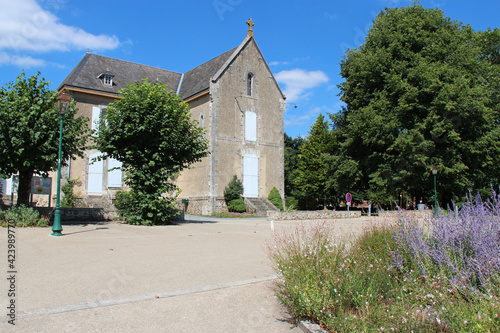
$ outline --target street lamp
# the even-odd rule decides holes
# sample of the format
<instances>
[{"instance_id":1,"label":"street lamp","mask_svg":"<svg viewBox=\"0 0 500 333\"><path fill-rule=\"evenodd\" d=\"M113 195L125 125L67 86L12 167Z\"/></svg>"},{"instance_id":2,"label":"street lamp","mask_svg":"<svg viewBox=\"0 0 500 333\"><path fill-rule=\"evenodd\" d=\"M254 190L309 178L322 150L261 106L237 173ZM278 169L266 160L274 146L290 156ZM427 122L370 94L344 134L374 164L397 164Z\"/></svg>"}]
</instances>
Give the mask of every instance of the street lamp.
<instances>
[{"instance_id":1,"label":"street lamp","mask_svg":"<svg viewBox=\"0 0 500 333\"><path fill-rule=\"evenodd\" d=\"M67 112L71 101L70 97L64 89L60 95L57 101L57 108L60 118L60 133L59 140L58 161L57 184L56 202L56 206L54 214L54 221L52 229L52 236L62 236L62 230L60 214L60 189L61 167L62 144L63 126L63 120L64 116Z\"/></svg>"},{"instance_id":2,"label":"street lamp","mask_svg":"<svg viewBox=\"0 0 500 333\"><path fill-rule=\"evenodd\" d=\"M432 168L432 173L434 177L434 192L435 206L434 204L435 215L437 215L437 198L436 181L436 176L438 172L437 167L434 165Z\"/></svg>"}]
</instances>

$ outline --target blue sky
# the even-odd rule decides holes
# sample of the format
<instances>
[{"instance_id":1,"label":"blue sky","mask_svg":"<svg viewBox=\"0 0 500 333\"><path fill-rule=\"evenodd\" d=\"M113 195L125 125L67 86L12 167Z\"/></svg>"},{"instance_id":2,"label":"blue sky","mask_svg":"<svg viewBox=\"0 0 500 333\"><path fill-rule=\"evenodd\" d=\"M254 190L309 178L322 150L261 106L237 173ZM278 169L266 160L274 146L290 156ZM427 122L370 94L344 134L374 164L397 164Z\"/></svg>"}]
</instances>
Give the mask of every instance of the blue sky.
<instances>
[{"instance_id":1,"label":"blue sky","mask_svg":"<svg viewBox=\"0 0 500 333\"><path fill-rule=\"evenodd\" d=\"M285 117L285 131L289 136L307 135L311 125L320 113L337 113L341 106L337 86L341 81L339 64L347 48L359 47L377 14L386 7L406 6L411 0L353 0L349 1L319 0L267 0L190 0L186 1L72 0L0 0L0 86L15 80L23 68L28 76L40 71L45 79L52 82L51 88L55 89L78 63L89 49L93 53L162 68L178 72L185 72L239 45L245 37L248 26L244 23L251 17L254 22L254 36L289 103ZM499 27L500 2L489 0L423 0L419 2L426 7L439 8L450 18L470 25L476 30Z\"/></svg>"}]
</instances>

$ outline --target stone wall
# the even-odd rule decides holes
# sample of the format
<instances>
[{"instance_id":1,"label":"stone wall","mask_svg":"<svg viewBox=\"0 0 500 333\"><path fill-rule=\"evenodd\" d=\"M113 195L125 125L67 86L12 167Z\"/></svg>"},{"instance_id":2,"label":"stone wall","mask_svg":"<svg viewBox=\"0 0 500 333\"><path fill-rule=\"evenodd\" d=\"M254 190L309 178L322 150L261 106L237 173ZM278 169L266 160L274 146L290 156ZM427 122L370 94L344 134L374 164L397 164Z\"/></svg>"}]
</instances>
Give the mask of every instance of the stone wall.
<instances>
[{"instance_id":1,"label":"stone wall","mask_svg":"<svg viewBox=\"0 0 500 333\"><path fill-rule=\"evenodd\" d=\"M99 221L109 221L113 220L118 219L118 215L116 211L112 210L106 210L102 208L60 208L61 224L68 224L64 222L66 222ZM41 214L49 217L52 222L54 218L54 208L39 207L35 209L37 209ZM184 221L184 213L181 209L179 214L172 219L172 221Z\"/></svg>"},{"instance_id":2,"label":"stone wall","mask_svg":"<svg viewBox=\"0 0 500 333\"><path fill-rule=\"evenodd\" d=\"M347 218L347 211L338 211L320 210L315 211L287 211L281 212L267 211L267 218L274 221L285 220L313 220L332 219ZM349 211L349 218L361 217L361 211Z\"/></svg>"},{"instance_id":3,"label":"stone wall","mask_svg":"<svg viewBox=\"0 0 500 333\"><path fill-rule=\"evenodd\" d=\"M70 221L105 221L109 219L105 211L101 208L60 208L61 222ZM41 215L49 216L50 220L52 221L54 217L54 208L42 208L37 208Z\"/></svg>"},{"instance_id":4,"label":"stone wall","mask_svg":"<svg viewBox=\"0 0 500 333\"><path fill-rule=\"evenodd\" d=\"M432 216L433 212L432 210L412 210L408 211L402 211L403 214L409 214L416 217L417 218L427 218ZM394 218L398 217L398 215L402 212L396 211L380 211L380 209L377 213L379 217Z\"/></svg>"},{"instance_id":5,"label":"stone wall","mask_svg":"<svg viewBox=\"0 0 500 333\"><path fill-rule=\"evenodd\" d=\"M186 207L186 214L203 215L207 216L210 215L214 212L227 212L227 206L223 197L218 197L214 198L214 204L212 207L211 198L209 197L190 197L188 203ZM179 209L184 209L184 204L181 203L182 199L178 197L177 201Z\"/></svg>"}]
</instances>

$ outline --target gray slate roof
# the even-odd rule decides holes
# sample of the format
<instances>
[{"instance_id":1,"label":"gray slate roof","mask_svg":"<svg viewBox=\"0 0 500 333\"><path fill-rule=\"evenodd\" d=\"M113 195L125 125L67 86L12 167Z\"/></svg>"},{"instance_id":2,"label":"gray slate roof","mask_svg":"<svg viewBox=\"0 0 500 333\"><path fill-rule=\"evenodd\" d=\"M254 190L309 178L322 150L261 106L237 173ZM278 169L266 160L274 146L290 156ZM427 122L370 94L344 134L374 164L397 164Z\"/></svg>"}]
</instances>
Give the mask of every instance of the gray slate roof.
<instances>
[{"instance_id":1,"label":"gray slate roof","mask_svg":"<svg viewBox=\"0 0 500 333\"><path fill-rule=\"evenodd\" d=\"M60 86L59 89L65 86L107 93L116 94L129 83L141 80L144 76L151 82L155 82L159 81L167 85L170 90L177 91L182 74L162 69L130 62L93 54L86 54L80 62L63 82ZM114 74L113 81L113 86L105 86L99 76L106 72L111 72Z\"/></svg>"},{"instance_id":2,"label":"gray slate roof","mask_svg":"<svg viewBox=\"0 0 500 333\"><path fill-rule=\"evenodd\" d=\"M170 90L177 92L180 84L181 88L179 93L183 100L209 89L210 84L210 79L224 64L234 52L235 48L191 70L183 75L180 73L112 58L107 57L94 54L86 54L80 62L62 83L59 87L78 88L97 92L108 93L117 95L119 90L125 87L128 83L140 80L144 77L148 78L149 82L161 82L167 85ZM113 86L105 86L99 76L107 72L113 74Z\"/></svg>"},{"instance_id":3,"label":"gray slate roof","mask_svg":"<svg viewBox=\"0 0 500 333\"><path fill-rule=\"evenodd\" d=\"M185 73L181 86L180 95L184 100L206 90L210 88L210 79L224 64L227 60L234 52L237 49L235 48L199 66L186 73Z\"/></svg>"}]
</instances>

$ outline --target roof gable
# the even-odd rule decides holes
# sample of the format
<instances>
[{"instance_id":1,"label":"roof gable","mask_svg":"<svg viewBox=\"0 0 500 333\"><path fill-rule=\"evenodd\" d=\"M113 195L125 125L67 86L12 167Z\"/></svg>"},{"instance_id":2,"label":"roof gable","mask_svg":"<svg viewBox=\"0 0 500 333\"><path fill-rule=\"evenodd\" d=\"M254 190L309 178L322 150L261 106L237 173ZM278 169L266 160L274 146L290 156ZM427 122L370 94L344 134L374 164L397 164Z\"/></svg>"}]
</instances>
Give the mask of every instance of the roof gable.
<instances>
[{"instance_id":1,"label":"roof gable","mask_svg":"<svg viewBox=\"0 0 500 333\"><path fill-rule=\"evenodd\" d=\"M260 56L263 59L265 59L257 44L252 36L247 36L243 42L236 48L232 55L228 58L224 64L215 74L212 78L212 81L215 82L220 78L229 67L234 60L248 44L252 41L254 45ZM271 76L276 87L284 100L285 97L275 78L266 61L264 60L264 63L268 71Z\"/></svg>"}]
</instances>

